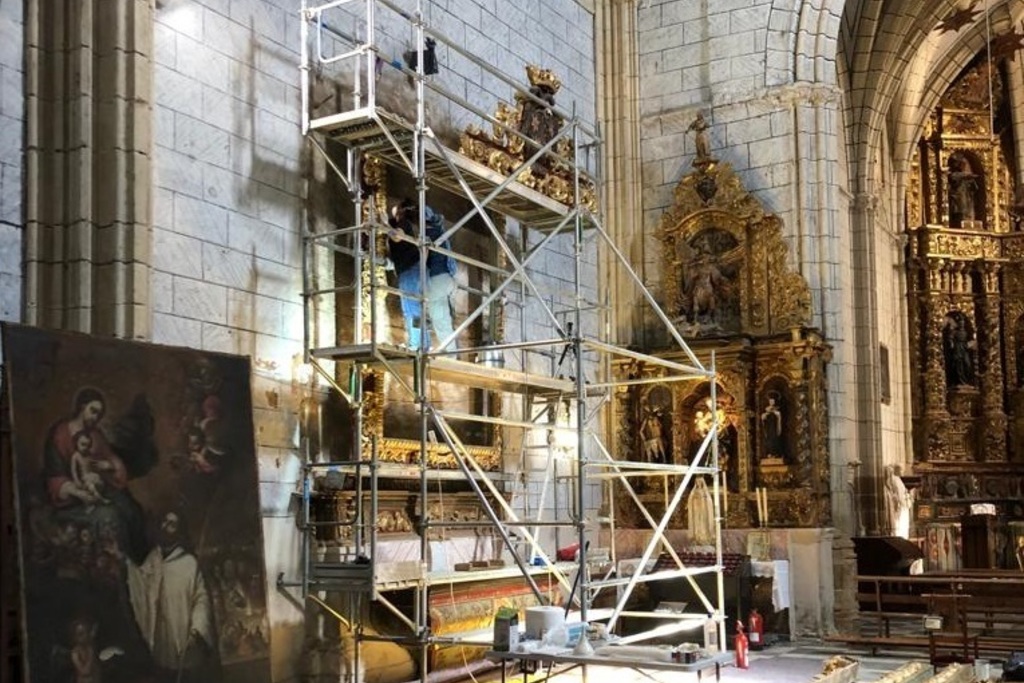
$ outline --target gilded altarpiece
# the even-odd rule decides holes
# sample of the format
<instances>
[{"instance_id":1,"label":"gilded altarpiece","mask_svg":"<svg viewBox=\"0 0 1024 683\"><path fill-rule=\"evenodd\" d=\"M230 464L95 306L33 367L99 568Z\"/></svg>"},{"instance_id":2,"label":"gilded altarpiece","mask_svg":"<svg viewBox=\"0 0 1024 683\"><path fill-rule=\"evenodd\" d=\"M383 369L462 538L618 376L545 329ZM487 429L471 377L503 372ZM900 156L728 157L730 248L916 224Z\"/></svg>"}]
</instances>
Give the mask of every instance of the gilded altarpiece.
<instances>
[{"instance_id":1,"label":"gilded altarpiece","mask_svg":"<svg viewBox=\"0 0 1024 683\"><path fill-rule=\"evenodd\" d=\"M1014 201L1011 164L1013 142L1008 132L992 135L987 81L983 66L968 70L951 88L929 120L912 169L907 208L908 219L907 274L913 418L914 474L921 481L916 492L915 517L919 534L930 524L959 522L975 503L992 503L1000 520L1024 516L1024 242L1020 221L1024 208ZM995 111L1000 112L1003 89L998 77L993 85ZM1013 128L1001 125L996 116L996 131ZM1010 565L1005 553L999 564Z\"/></svg>"},{"instance_id":2,"label":"gilded altarpiece","mask_svg":"<svg viewBox=\"0 0 1024 683\"><path fill-rule=\"evenodd\" d=\"M642 461L681 464L690 462L712 425L714 410L719 413L719 456L727 487L725 525L740 528L758 525L755 488L767 488L770 526L827 527L831 517L827 442L828 428L825 369L832 351L818 330L810 327L810 291L803 277L789 268L780 218L766 213L757 200L746 191L730 165L708 159L695 161L696 170L683 178L675 190L673 206L662 216L655 236L662 243L661 288L663 307L703 363L715 354L718 406L712 405L708 382L655 381L665 369L627 361L614 368L621 379L639 380L617 390L615 401L619 456ZM639 498L653 516L664 510L665 493L679 483L667 477L647 479L637 485ZM625 492L615 498L616 514L622 526L642 526L642 515ZM656 355L685 363L683 351L666 350ZM687 526L685 506L681 506L671 526Z\"/></svg>"},{"instance_id":3,"label":"gilded altarpiece","mask_svg":"<svg viewBox=\"0 0 1024 683\"><path fill-rule=\"evenodd\" d=\"M386 540L418 532L418 465L424 456L429 469L456 471L458 467L454 453L442 442L422 443L408 435L418 433L419 416L408 390L377 364L354 366L339 362L335 379L339 386L350 386L355 372L362 372L362 396L361 449L365 459L374 447L378 452L378 461L387 468L380 475L377 525L378 537ZM375 264L368 258L362 261L360 305L364 316L362 338L385 343L401 341L399 326L400 314L393 296L390 305L384 288L391 284L382 258ZM360 217L363 225L386 225L389 194L387 169L379 158L367 155L361 159L362 204ZM323 522L351 522L356 509L354 482L348 478L320 477L314 499L312 517ZM461 521L481 519L484 514L476 496L455 478L446 478L430 495L431 501L443 492L450 504L444 515L455 514ZM462 435L468 451L485 471L496 472L501 468L501 430L494 428L483 434ZM349 527L323 527L317 537L328 545L348 542ZM431 386L432 397L437 400L446 396L469 402L473 400L468 389ZM490 417L500 417L501 403L492 393L484 403ZM331 455L335 460L351 457L352 443L342 441ZM503 337L504 316L499 314L489 335L497 341ZM387 236L379 231L374 247L377 254L388 254ZM345 329L354 323L349 315L339 315L339 339L346 336ZM354 422L354 415L344 407L335 422ZM351 274L342 270L338 283L342 285ZM337 265L340 270L349 265L345 258L338 258ZM355 300L341 299L346 306L354 308ZM437 507L433 502L427 502L430 511ZM431 512L434 522L441 518Z\"/></svg>"}]
</instances>

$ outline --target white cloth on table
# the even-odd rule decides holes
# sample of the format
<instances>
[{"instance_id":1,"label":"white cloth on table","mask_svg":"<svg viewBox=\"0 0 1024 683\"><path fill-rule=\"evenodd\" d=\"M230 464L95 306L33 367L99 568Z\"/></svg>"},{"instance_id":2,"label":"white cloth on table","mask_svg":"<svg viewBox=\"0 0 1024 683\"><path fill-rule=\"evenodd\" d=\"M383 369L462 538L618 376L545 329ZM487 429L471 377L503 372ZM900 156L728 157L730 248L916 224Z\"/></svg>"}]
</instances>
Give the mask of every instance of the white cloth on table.
<instances>
[{"instance_id":1,"label":"white cloth on table","mask_svg":"<svg viewBox=\"0 0 1024 683\"><path fill-rule=\"evenodd\" d=\"M755 577L772 577L772 596L773 608L776 612L790 607L791 598L789 580L789 560L771 560L767 561L750 561L751 575Z\"/></svg>"},{"instance_id":2,"label":"white cloth on table","mask_svg":"<svg viewBox=\"0 0 1024 683\"><path fill-rule=\"evenodd\" d=\"M774 572L772 592L773 609L777 612L790 607L790 595L789 564L789 560L773 560L774 568Z\"/></svg>"}]
</instances>

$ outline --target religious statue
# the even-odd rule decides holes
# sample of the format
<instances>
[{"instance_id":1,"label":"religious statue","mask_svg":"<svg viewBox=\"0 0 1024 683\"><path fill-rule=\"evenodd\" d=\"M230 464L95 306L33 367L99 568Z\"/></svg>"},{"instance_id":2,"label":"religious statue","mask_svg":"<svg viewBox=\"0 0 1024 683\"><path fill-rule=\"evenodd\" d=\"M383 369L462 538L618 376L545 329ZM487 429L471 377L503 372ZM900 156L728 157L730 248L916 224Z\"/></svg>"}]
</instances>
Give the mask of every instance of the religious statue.
<instances>
[{"instance_id":1,"label":"religious statue","mask_svg":"<svg viewBox=\"0 0 1024 683\"><path fill-rule=\"evenodd\" d=\"M693 543L698 546L711 545L715 539L715 525L714 502L710 491L703 476L696 478L693 490L690 494L687 501L687 513L688 527Z\"/></svg>"},{"instance_id":2,"label":"religious statue","mask_svg":"<svg viewBox=\"0 0 1024 683\"><path fill-rule=\"evenodd\" d=\"M693 166L707 165L716 161L711 157L710 150L710 146L707 132L710 126L704 118L703 113L698 112L695 119L691 123L686 131L695 133L694 139L696 151L696 156L693 162Z\"/></svg>"},{"instance_id":3,"label":"religious statue","mask_svg":"<svg viewBox=\"0 0 1024 683\"><path fill-rule=\"evenodd\" d=\"M652 463L666 463L667 450L661 409L648 409L646 416L641 426L643 460Z\"/></svg>"},{"instance_id":4,"label":"religious statue","mask_svg":"<svg viewBox=\"0 0 1024 683\"><path fill-rule=\"evenodd\" d=\"M718 300L716 293L724 284L724 279L711 254L701 248L685 275L686 282L685 287L689 294L690 299L689 306L694 322L712 322L717 308Z\"/></svg>"},{"instance_id":5,"label":"religious statue","mask_svg":"<svg viewBox=\"0 0 1024 683\"><path fill-rule=\"evenodd\" d=\"M1024 571L1024 535L1017 537L1015 551L1015 556L1019 567L1021 571Z\"/></svg>"},{"instance_id":6,"label":"religious statue","mask_svg":"<svg viewBox=\"0 0 1024 683\"><path fill-rule=\"evenodd\" d=\"M884 488L887 518L888 532L892 535L904 538L909 538L912 497L901 479L901 468L897 465L889 465L884 468L885 476Z\"/></svg>"},{"instance_id":7,"label":"religious statue","mask_svg":"<svg viewBox=\"0 0 1024 683\"><path fill-rule=\"evenodd\" d=\"M710 397L707 397L704 402L705 408L697 410L694 415L694 426L699 436L703 439L711 430L717 418L718 427L719 435L725 426L725 412L719 407L714 406Z\"/></svg>"},{"instance_id":8,"label":"religious statue","mask_svg":"<svg viewBox=\"0 0 1024 683\"><path fill-rule=\"evenodd\" d=\"M697 409L694 415L693 424L696 435L699 439L696 444L697 449L711 431L717 419L718 445L718 464L720 470L727 473L727 477L731 479L733 475L729 467L733 438L732 440L733 431L727 420L725 410L714 406L711 398L707 397L704 401L704 408ZM711 462L711 452L709 447L706 457L706 462ZM728 485L730 489L735 490L735 483L731 481Z\"/></svg>"},{"instance_id":9,"label":"religious statue","mask_svg":"<svg viewBox=\"0 0 1024 683\"><path fill-rule=\"evenodd\" d=\"M1019 185L1014 192L1014 198L1012 204L1008 207L1007 211L1011 218L1015 231L1021 231L1024 220L1024 185Z\"/></svg>"},{"instance_id":10,"label":"religious statue","mask_svg":"<svg viewBox=\"0 0 1024 683\"><path fill-rule=\"evenodd\" d=\"M552 75L548 80L531 75L531 86L528 92L533 98L521 97L522 110L518 131L534 142L544 146L558 134L564 123L563 119L554 111L555 101L555 94L560 84ZM554 160L545 154L534 163L531 169L536 178L544 178L550 171ZM532 156L540 147L528 142L525 156Z\"/></svg>"},{"instance_id":11,"label":"religious statue","mask_svg":"<svg viewBox=\"0 0 1024 683\"><path fill-rule=\"evenodd\" d=\"M680 240L675 243L676 261L679 266L682 278L679 305L680 319L693 328L687 331L694 334L728 328L736 324L736 299L733 281L744 257L743 249L729 233L721 229L711 228L688 240Z\"/></svg>"},{"instance_id":12,"label":"religious statue","mask_svg":"<svg viewBox=\"0 0 1024 683\"><path fill-rule=\"evenodd\" d=\"M784 420L782 410L779 404L780 396L777 392L772 391L767 394L767 404L760 417L763 437L763 458L772 458L783 459L785 455L784 432Z\"/></svg>"},{"instance_id":13,"label":"religious statue","mask_svg":"<svg viewBox=\"0 0 1024 683\"><path fill-rule=\"evenodd\" d=\"M958 310L947 315L943 330L943 352L945 365L947 384L949 388L975 385L974 354L976 343L969 328L966 316Z\"/></svg>"},{"instance_id":14,"label":"religious statue","mask_svg":"<svg viewBox=\"0 0 1024 683\"><path fill-rule=\"evenodd\" d=\"M975 199L976 193L979 187L978 176L972 172L968 159L958 155L950 156L948 164L949 202L949 217L951 226L956 227L961 225L963 221L974 220L976 216Z\"/></svg>"}]
</instances>

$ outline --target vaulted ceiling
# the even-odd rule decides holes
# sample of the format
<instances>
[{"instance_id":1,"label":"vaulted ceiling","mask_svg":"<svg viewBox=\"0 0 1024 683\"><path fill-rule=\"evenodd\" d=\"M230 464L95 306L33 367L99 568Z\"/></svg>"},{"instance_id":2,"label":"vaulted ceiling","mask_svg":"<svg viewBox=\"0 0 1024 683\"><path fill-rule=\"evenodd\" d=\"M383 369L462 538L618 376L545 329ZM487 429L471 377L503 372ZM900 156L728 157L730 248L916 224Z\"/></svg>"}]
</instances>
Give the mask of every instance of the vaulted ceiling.
<instances>
[{"instance_id":1,"label":"vaulted ceiling","mask_svg":"<svg viewBox=\"0 0 1024 683\"><path fill-rule=\"evenodd\" d=\"M848 0L844 6L837 61L840 85L846 93L848 106L847 139L853 193L871 193L872 167L882 147L883 133L887 133L893 171L899 176L905 173L909 157L928 117L941 96L968 63L984 49L989 39L1010 33L1024 15L1024 0Z\"/></svg>"}]
</instances>

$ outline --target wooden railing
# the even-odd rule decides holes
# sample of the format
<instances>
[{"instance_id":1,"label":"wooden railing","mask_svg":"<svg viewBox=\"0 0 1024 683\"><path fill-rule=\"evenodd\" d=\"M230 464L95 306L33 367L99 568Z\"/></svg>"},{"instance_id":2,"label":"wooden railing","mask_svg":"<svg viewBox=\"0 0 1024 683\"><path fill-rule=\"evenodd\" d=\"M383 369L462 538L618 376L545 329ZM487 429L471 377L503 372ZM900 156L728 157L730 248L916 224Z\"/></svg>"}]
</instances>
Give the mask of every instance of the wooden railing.
<instances>
[{"instance_id":1,"label":"wooden railing","mask_svg":"<svg viewBox=\"0 0 1024 683\"><path fill-rule=\"evenodd\" d=\"M844 642L869 646L874 650L880 647L907 648L927 650L936 655L936 643L953 647L955 658L966 657L979 651L1001 653L1024 649L1024 575L1017 574L995 575L991 572L975 573L969 571L952 574L907 576L857 575L860 615L877 620L876 634L841 634L833 639ZM937 631L926 631L922 622L912 628L911 632L893 635L892 622L924 618L925 614L942 616L942 627Z\"/></svg>"}]
</instances>

